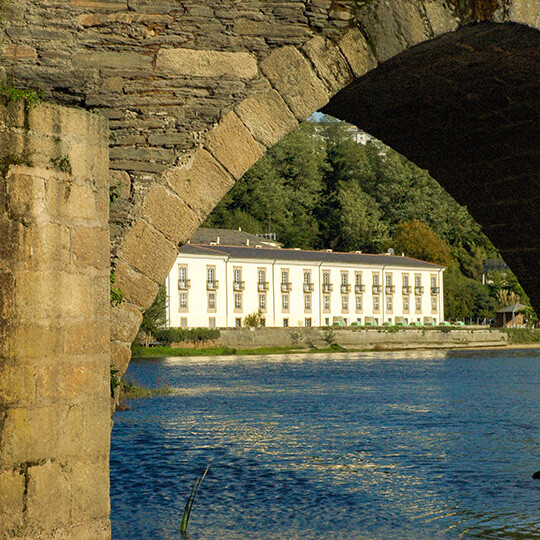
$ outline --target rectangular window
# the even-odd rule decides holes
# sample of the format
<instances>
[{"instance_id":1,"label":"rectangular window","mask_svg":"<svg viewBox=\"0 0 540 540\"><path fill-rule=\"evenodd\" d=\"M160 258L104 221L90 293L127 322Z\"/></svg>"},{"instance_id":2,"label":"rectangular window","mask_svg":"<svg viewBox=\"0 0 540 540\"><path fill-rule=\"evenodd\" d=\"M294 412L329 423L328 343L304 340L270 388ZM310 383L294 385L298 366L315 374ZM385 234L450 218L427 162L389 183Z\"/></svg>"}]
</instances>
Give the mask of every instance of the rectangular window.
<instances>
[{"instance_id":1,"label":"rectangular window","mask_svg":"<svg viewBox=\"0 0 540 540\"><path fill-rule=\"evenodd\" d=\"M421 297L415 297L415 308L417 313L421 312Z\"/></svg>"},{"instance_id":2,"label":"rectangular window","mask_svg":"<svg viewBox=\"0 0 540 540\"><path fill-rule=\"evenodd\" d=\"M216 294L212 292L210 293L208 293L208 309L211 310L215 310L216 308Z\"/></svg>"},{"instance_id":3,"label":"rectangular window","mask_svg":"<svg viewBox=\"0 0 540 540\"><path fill-rule=\"evenodd\" d=\"M387 296L386 299L386 307L387 311L391 312L393 308L393 297L391 296Z\"/></svg>"},{"instance_id":4,"label":"rectangular window","mask_svg":"<svg viewBox=\"0 0 540 540\"><path fill-rule=\"evenodd\" d=\"M386 280L386 287L391 287L392 285L392 274L386 274L385 278Z\"/></svg>"},{"instance_id":5,"label":"rectangular window","mask_svg":"<svg viewBox=\"0 0 540 540\"><path fill-rule=\"evenodd\" d=\"M304 284L310 284L311 282L311 273L307 271L305 271L304 274Z\"/></svg>"},{"instance_id":6,"label":"rectangular window","mask_svg":"<svg viewBox=\"0 0 540 540\"><path fill-rule=\"evenodd\" d=\"M235 326L238 328L242 326L242 319L240 318L235 318Z\"/></svg>"},{"instance_id":7,"label":"rectangular window","mask_svg":"<svg viewBox=\"0 0 540 540\"><path fill-rule=\"evenodd\" d=\"M265 327L266 326L266 322L264 318L261 318L260 321L260 325L261 327Z\"/></svg>"},{"instance_id":8,"label":"rectangular window","mask_svg":"<svg viewBox=\"0 0 540 540\"><path fill-rule=\"evenodd\" d=\"M341 275L341 281L342 285L347 285L348 283L348 272L342 272Z\"/></svg>"},{"instance_id":9,"label":"rectangular window","mask_svg":"<svg viewBox=\"0 0 540 540\"><path fill-rule=\"evenodd\" d=\"M356 311L362 311L362 296L356 296L355 299L356 307Z\"/></svg>"},{"instance_id":10,"label":"rectangular window","mask_svg":"<svg viewBox=\"0 0 540 540\"><path fill-rule=\"evenodd\" d=\"M213 267L208 267L207 270L207 279L209 283L214 283L215 281L215 268Z\"/></svg>"},{"instance_id":11,"label":"rectangular window","mask_svg":"<svg viewBox=\"0 0 540 540\"><path fill-rule=\"evenodd\" d=\"M323 284L327 285L330 284L330 272L328 271L324 271L323 274Z\"/></svg>"},{"instance_id":12,"label":"rectangular window","mask_svg":"<svg viewBox=\"0 0 540 540\"><path fill-rule=\"evenodd\" d=\"M323 298L323 308L325 311L329 311L330 309L330 296L328 295L324 295Z\"/></svg>"},{"instance_id":13,"label":"rectangular window","mask_svg":"<svg viewBox=\"0 0 540 540\"><path fill-rule=\"evenodd\" d=\"M289 308L289 296L288 294L284 294L283 296L282 294L282 306L283 310L288 310Z\"/></svg>"},{"instance_id":14,"label":"rectangular window","mask_svg":"<svg viewBox=\"0 0 540 540\"><path fill-rule=\"evenodd\" d=\"M360 272L356 272L355 275L355 285L357 286L361 286L362 282L362 273Z\"/></svg>"},{"instance_id":15,"label":"rectangular window","mask_svg":"<svg viewBox=\"0 0 540 540\"><path fill-rule=\"evenodd\" d=\"M288 283L289 279L289 274L287 270L283 270L281 273L281 279L282 283Z\"/></svg>"},{"instance_id":16,"label":"rectangular window","mask_svg":"<svg viewBox=\"0 0 540 540\"><path fill-rule=\"evenodd\" d=\"M348 296L346 295L342 295L342 310L348 310Z\"/></svg>"},{"instance_id":17,"label":"rectangular window","mask_svg":"<svg viewBox=\"0 0 540 540\"><path fill-rule=\"evenodd\" d=\"M373 276L373 286L379 286L379 275L378 273L374 273Z\"/></svg>"},{"instance_id":18,"label":"rectangular window","mask_svg":"<svg viewBox=\"0 0 540 540\"><path fill-rule=\"evenodd\" d=\"M209 328L215 328L216 326L216 321L215 317L210 317L209 320Z\"/></svg>"},{"instance_id":19,"label":"rectangular window","mask_svg":"<svg viewBox=\"0 0 540 540\"><path fill-rule=\"evenodd\" d=\"M180 320L181 329L182 328L187 328L187 319L186 317L182 317Z\"/></svg>"},{"instance_id":20,"label":"rectangular window","mask_svg":"<svg viewBox=\"0 0 540 540\"><path fill-rule=\"evenodd\" d=\"M415 278L415 287L421 287L421 276L419 275L415 275L414 280Z\"/></svg>"},{"instance_id":21,"label":"rectangular window","mask_svg":"<svg viewBox=\"0 0 540 540\"><path fill-rule=\"evenodd\" d=\"M289 319L285 318L284 320L283 318L283 327L288 327L289 325Z\"/></svg>"},{"instance_id":22,"label":"rectangular window","mask_svg":"<svg viewBox=\"0 0 540 540\"><path fill-rule=\"evenodd\" d=\"M179 281L181 282L185 282L187 279L187 268L184 266L179 266L178 272L179 276Z\"/></svg>"},{"instance_id":23,"label":"rectangular window","mask_svg":"<svg viewBox=\"0 0 540 540\"><path fill-rule=\"evenodd\" d=\"M188 305L188 296L186 292L180 292L179 295L179 305L180 309L187 309Z\"/></svg>"},{"instance_id":24,"label":"rectangular window","mask_svg":"<svg viewBox=\"0 0 540 540\"><path fill-rule=\"evenodd\" d=\"M409 297L407 296L408 297L403 297L403 310L406 312L410 311L409 310Z\"/></svg>"},{"instance_id":25,"label":"rectangular window","mask_svg":"<svg viewBox=\"0 0 540 540\"><path fill-rule=\"evenodd\" d=\"M306 318L305 321L305 326L307 327L311 327L312 325L312 319L310 318Z\"/></svg>"},{"instance_id":26,"label":"rectangular window","mask_svg":"<svg viewBox=\"0 0 540 540\"><path fill-rule=\"evenodd\" d=\"M409 285L409 275L407 274L403 274L402 278L403 280L403 287L408 287Z\"/></svg>"},{"instance_id":27,"label":"rectangular window","mask_svg":"<svg viewBox=\"0 0 540 540\"><path fill-rule=\"evenodd\" d=\"M374 311L379 311L380 307L380 301L379 296L374 296L373 299L373 307Z\"/></svg>"},{"instance_id":28,"label":"rectangular window","mask_svg":"<svg viewBox=\"0 0 540 540\"><path fill-rule=\"evenodd\" d=\"M431 276L431 286L432 288L436 288L437 286L437 277L435 276Z\"/></svg>"},{"instance_id":29,"label":"rectangular window","mask_svg":"<svg viewBox=\"0 0 540 540\"><path fill-rule=\"evenodd\" d=\"M261 310L265 310L266 308L266 295L264 294L260 294L259 297L259 307Z\"/></svg>"},{"instance_id":30,"label":"rectangular window","mask_svg":"<svg viewBox=\"0 0 540 540\"><path fill-rule=\"evenodd\" d=\"M241 282L241 269L234 269L234 282L237 283Z\"/></svg>"},{"instance_id":31,"label":"rectangular window","mask_svg":"<svg viewBox=\"0 0 540 540\"><path fill-rule=\"evenodd\" d=\"M242 307L242 295L238 293L236 293L235 296L235 309L241 309Z\"/></svg>"},{"instance_id":32,"label":"rectangular window","mask_svg":"<svg viewBox=\"0 0 540 540\"><path fill-rule=\"evenodd\" d=\"M437 311L437 298L435 297L434 296L431 300L431 309L433 313L436 313Z\"/></svg>"},{"instance_id":33,"label":"rectangular window","mask_svg":"<svg viewBox=\"0 0 540 540\"><path fill-rule=\"evenodd\" d=\"M304 295L304 304L305 310L311 310L311 295L307 294L308 295Z\"/></svg>"},{"instance_id":34,"label":"rectangular window","mask_svg":"<svg viewBox=\"0 0 540 540\"><path fill-rule=\"evenodd\" d=\"M328 326L330 325L330 320L327 316L327 318L325 318L325 325Z\"/></svg>"},{"instance_id":35,"label":"rectangular window","mask_svg":"<svg viewBox=\"0 0 540 540\"><path fill-rule=\"evenodd\" d=\"M258 277L259 283L264 283L266 280L266 271L262 269L261 268L258 272Z\"/></svg>"}]
</instances>

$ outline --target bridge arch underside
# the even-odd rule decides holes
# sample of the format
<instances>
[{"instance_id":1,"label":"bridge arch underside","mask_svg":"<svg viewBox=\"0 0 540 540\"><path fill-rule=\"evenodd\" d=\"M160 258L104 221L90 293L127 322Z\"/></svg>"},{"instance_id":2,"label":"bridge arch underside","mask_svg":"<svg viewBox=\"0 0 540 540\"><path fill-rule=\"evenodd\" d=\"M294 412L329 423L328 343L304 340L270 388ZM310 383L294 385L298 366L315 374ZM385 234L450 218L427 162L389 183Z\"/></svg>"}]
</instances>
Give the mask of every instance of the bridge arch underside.
<instances>
[{"instance_id":1,"label":"bridge arch underside","mask_svg":"<svg viewBox=\"0 0 540 540\"><path fill-rule=\"evenodd\" d=\"M430 172L457 201L466 206L516 274L538 313L540 309L540 283L538 279L540 209L540 101L538 82L540 63L540 32L530 27L510 23L469 26L416 46L394 57L350 84L332 98L322 111L357 126L381 140Z\"/></svg>"}]
</instances>

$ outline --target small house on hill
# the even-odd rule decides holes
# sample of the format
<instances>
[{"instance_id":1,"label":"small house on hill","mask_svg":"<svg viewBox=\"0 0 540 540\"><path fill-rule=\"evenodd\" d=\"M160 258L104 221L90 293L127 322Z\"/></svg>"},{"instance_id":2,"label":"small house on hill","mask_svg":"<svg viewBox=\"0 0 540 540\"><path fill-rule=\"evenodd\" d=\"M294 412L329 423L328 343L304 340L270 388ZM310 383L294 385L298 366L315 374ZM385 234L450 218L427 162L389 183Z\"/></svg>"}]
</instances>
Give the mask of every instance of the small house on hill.
<instances>
[{"instance_id":1,"label":"small house on hill","mask_svg":"<svg viewBox=\"0 0 540 540\"><path fill-rule=\"evenodd\" d=\"M528 307L520 303L515 303L505 307L498 310L496 314L495 323L495 327L511 327L522 326L525 324L523 312Z\"/></svg>"}]
</instances>

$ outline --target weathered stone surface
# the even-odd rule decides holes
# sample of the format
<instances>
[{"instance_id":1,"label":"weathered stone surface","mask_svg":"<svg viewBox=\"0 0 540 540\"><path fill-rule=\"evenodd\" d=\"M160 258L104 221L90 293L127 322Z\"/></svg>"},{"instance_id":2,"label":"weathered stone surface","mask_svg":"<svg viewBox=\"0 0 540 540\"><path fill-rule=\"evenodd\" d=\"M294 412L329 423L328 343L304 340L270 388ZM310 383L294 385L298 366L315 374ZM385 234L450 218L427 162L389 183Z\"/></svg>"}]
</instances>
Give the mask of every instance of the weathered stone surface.
<instances>
[{"instance_id":1,"label":"weathered stone surface","mask_svg":"<svg viewBox=\"0 0 540 540\"><path fill-rule=\"evenodd\" d=\"M329 93L322 81L317 77L306 59L295 47L287 46L274 52L261 63L261 69L289 106L298 119L305 119L328 102L329 98Z\"/></svg>"},{"instance_id":2,"label":"weathered stone surface","mask_svg":"<svg viewBox=\"0 0 540 540\"><path fill-rule=\"evenodd\" d=\"M235 181L216 160L205 149L199 149L187 164L175 168L168 171L165 177L168 182L177 195L197 214L199 223L203 220L205 216L209 213L233 185Z\"/></svg>"},{"instance_id":3,"label":"weathered stone surface","mask_svg":"<svg viewBox=\"0 0 540 540\"><path fill-rule=\"evenodd\" d=\"M111 338L117 341L130 344L135 339L142 320L142 316L140 311L137 307L126 302L122 302L121 304L111 309Z\"/></svg>"},{"instance_id":4,"label":"weathered stone surface","mask_svg":"<svg viewBox=\"0 0 540 540\"><path fill-rule=\"evenodd\" d=\"M352 81L353 75L349 66L345 58L342 53L336 45L321 36L318 36L308 41L302 48L303 51L313 64L319 77L324 80L331 94L333 94L340 90Z\"/></svg>"},{"instance_id":5,"label":"weathered stone surface","mask_svg":"<svg viewBox=\"0 0 540 540\"><path fill-rule=\"evenodd\" d=\"M80 227L73 233L72 240L72 245L73 261L75 266L84 268L93 267L99 270L109 268L110 250L110 243L108 230L96 227Z\"/></svg>"},{"instance_id":6,"label":"weathered stone surface","mask_svg":"<svg viewBox=\"0 0 540 540\"><path fill-rule=\"evenodd\" d=\"M181 242L185 242L193 235L199 224L199 220L196 212L192 209L170 189L160 185L154 185L150 190L145 199L144 204L144 213L147 220L167 238L176 245Z\"/></svg>"},{"instance_id":7,"label":"weathered stone surface","mask_svg":"<svg viewBox=\"0 0 540 540\"><path fill-rule=\"evenodd\" d=\"M168 240L158 231L142 221L137 221L127 236L125 241L119 253L119 257L143 274L157 283L162 283L169 271L177 255L177 251L175 245Z\"/></svg>"},{"instance_id":8,"label":"weathered stone surface","mask_svg":"<svg viewBox=\"0 0 540 540\"><path fill-rule=\"evenodd\" d=\"M23 525L23 515L24 503L23 501L25 489L25 476L20 471L14 470L8 470L4 471L0 471L0 530L8 534Z\"/></svg>"},{"instance_id":9,"label":"weathered stone surface","mask_svg":"<svg viewBox=\"0 0 540 540\"><path fill-rule=\"evenodd\" d=\"M358 29L355 28L348 31L339 42L339 46L347 60L353 72L356 77L361 77L376 66L377 62L364 36Z\"/></svg>"},{"instance_id":10,"label":"weathered stone surface","mask_svg":"<svg viewBox=\"0 0 540 540\"><path fill-rule=\"evenodd\" d=\"M218 126L209 132L206 137L205 146L213 155L238 181L247 170L263 156L263 147L254 139L245 126L233 111L223 116Z\"/></svg>"},{"instance_id":11,"label":"weathered stone surface","mask_svg":"<svg viewBox=\"0 0 540 540\"><path fill-rule=\"evenodd\" d=\"M127 369L129 362L131 358L131 352L130 345L124 343L120 343L113 340L110 345L111 349L111 362L115 367L118 371L118 376L122 376Z\"/></svg>"},{"instance_id":12,"label":"weathered stone surface","mask_svg":"<svg viewBox=\"0 0 540 540\"><path fill-rule=\"evenodd\" d=\"M540 28L540 11L538 8L538 4L536 0L513 0L510 5L510 20L520 23L528 25L534 28Z\"/></svg>"},{"instance_id":13,"label":"weathered stone surface","mask_svg":"<svg viewBox=\"0 0 540 540\"><path fill-rule=\"evenodd\" d=\"M215 77L230 76L248 80L257 77L258 73L257 61L253 55L243 52L204 51L193 49L161 49L157 56L156 69L175 75L187 75L193 77Z\"/></svg>"},{"instance_id":14,"label":"weathered stone surface","mask_svg":"<svg viewBox=\"0 0 540 540\"><path fill-rule=\"evenodd\" d=\"M275 144L284 136L297 126L298 122L293 114L287 105L276 91L273 90L264 94L251 97L243 101L236 107L235 111L239 117L254 137L257 140L267 147L271 147Z\"/></svg>"},{"instance_id":15,"label":"weathered stone surface","mask_svg":"<svg viewBox=\"0 0 540 540\"><path fill-rule=\"evenodd\" d=\"M114 52L107 52L95 51L91 52L79 53L75 55L73 61L75 66L89 67L108 68L137 69L150 69L153 61L153 56L138 53Z\"/></svg>"},{"instance_id":16,"label":"weathered stone surface","mask_svg":"<svg viewBox=\"0 0 540 540\"><path fill-rule=\"evenodd\" d=\"M30 527L37 531L50 531L69 522L70 518L70 509L71 488L69 480L63 472L58 464L49 461L41 465L33 466L28 468L27 514Z\"/></svg>"},{"instance_id":17,"label":"weathered stone surface","mask_svg":"<svg viewBox=\"0 0 540 540\"><path fill-rule=\"evenodd\" d=\"M127 264L120 260L115 264L116 285L124 294L124 298L143 310L147 309L152 303L157 294L159 286L156 282L148 278Z\"/></svg>"}]
</instances>

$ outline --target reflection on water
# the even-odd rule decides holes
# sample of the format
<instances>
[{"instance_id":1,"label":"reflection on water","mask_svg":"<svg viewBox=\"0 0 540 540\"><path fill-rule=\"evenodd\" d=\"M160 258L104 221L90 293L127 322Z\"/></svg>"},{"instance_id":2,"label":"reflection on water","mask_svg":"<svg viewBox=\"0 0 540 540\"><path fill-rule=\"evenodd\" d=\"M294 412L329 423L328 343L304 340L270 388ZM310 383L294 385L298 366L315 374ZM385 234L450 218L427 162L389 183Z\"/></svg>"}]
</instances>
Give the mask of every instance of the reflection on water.
<instances>
[{"instance_id":1,"label":"reflection on water","mask_svg":"<svg viewBox=\"0 0 540 540\"><path fill-rule=\"evenodd\" d=\"M116 539L177 539L182 511L193 482L209 463L211 468L199 491L189 526L190 539L265 539L540 538L540 483L530 477L540 466L538 415L540 408L540 350L518 351L373 353L303 356L192 358L133 361L128 371L132 379L147 386L171 385L178 394L131 402L132 409L115 415L111 453L111 487L113 534Z\"/></svg>"}]
</instances>

